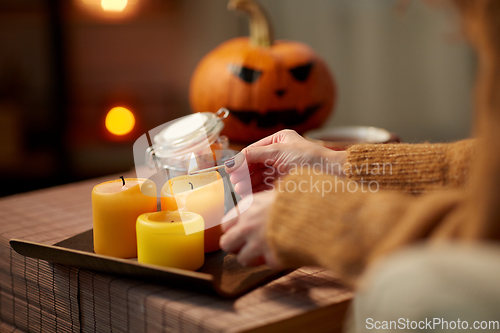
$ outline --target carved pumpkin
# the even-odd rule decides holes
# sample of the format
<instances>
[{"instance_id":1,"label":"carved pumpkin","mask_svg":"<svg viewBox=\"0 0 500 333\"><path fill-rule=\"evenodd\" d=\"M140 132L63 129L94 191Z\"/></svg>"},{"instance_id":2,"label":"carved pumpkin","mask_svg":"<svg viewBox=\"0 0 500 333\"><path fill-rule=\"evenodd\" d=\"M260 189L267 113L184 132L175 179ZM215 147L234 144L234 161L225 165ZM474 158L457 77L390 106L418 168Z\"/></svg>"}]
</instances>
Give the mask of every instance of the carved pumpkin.
<instances>
[{"instance_id":1,"label":"carved pumpkin","mask_svg":"<svg viewBox=\"0 0 500 333\"><path fill-rule=\"evenodd\" d=\"M336 97L336 92L333 80L325 63L310 47L302 43L291 41L273 41L269 21L259 5L251 0L230 0L228 8L234 10L241 10L248 14L250 25L250 38L246 37L235 38L225 42L205 56L198 65L192 77L190 87L190 102L194 112L216 111L223 106L232 112L227 119L223 133L233 141L245 143L250 143L285 128L291 128L301 132L320 126L330 114Z\"/></svg>"}]
</instances>

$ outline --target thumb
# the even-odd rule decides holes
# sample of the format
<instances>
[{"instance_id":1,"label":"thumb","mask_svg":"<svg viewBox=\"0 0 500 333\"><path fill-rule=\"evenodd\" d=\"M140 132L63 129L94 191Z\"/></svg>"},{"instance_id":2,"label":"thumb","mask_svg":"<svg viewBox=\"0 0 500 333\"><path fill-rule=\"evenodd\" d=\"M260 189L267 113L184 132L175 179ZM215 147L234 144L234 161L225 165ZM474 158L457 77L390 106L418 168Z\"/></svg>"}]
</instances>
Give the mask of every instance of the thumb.
<instances>
[{"instance_id":1,"label":"thumb","mask_svg":"<svg viewBox=\"0 0 500 333\"><path fill-rule=\"evenodd\" d=\"M245 163L246 158L244 152L242 151L224 162L226 173L230 174L237 170L241 165Z\"/></svg>"}]
</instances>

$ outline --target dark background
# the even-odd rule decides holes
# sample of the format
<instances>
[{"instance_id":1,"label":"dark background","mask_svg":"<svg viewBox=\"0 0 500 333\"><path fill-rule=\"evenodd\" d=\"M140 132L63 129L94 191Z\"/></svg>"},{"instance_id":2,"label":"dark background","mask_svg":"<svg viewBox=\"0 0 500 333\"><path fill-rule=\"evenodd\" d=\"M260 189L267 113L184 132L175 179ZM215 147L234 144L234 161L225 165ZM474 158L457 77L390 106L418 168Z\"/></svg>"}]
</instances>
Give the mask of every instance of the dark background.
<instances>
[{"instance_id":1,"label":"dark background","mask_svg":"<svg viewBox=\"0 0 500 333\"><path fill-rule=\"evenodd\" d=\"M129 0L125 11L119 15L110 15L101 9L99 0L0 0L0 154L1 196L133 169L132 143L144 132L165 122L189 113L188 92L189 79L198 61L209 51L225 40L248 32L246 19L226 11L227 0ZM474 58L458 33L457 18L450 9L429 7L415 0L402 16L395 13L396 0L260 0L272 18L278 38L299 40L310 44L328 63L339 86L339 99L336 111L326 125L373 125L397 132L406 142L431 141L451 141L467 137L470 130L471 90L474 74ZM126 106L136 114L137 124L132 134L122 138L112 136L104 129L104 117L110 108L117 105Z\"/></svg>"}]
</instances>

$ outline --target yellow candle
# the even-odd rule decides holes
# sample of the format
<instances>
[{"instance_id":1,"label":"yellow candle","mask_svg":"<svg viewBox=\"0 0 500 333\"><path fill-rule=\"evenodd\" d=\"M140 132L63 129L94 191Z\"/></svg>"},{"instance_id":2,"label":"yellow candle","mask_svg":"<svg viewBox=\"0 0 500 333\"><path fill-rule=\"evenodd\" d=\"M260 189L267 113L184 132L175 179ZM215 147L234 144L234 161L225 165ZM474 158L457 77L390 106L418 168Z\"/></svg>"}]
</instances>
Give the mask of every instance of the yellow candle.
<instances>
[{"instance_id":1,"label":"yellow candle","mask_svg":"<svg viewBox=\"0 0 500 333\"><path fill-rule=\"evenodd\" d=\"M188 175L176 177L168 181L162 188L161 203L162 210L177 210L193 212L201 215L205 222L205 253L220 250L219 241L222 231L220 224L221 220L224 215L224 188L223 181L218 172L214 171L195 175Z\"/></svg>"},{"instance_id":2,"label":"yellow candle","mask_svg":"<svg viewBox=\"0 0 500 333\"><path fill-rule=\"evenodd\" d=\"M121 258L133 258L137 257L136 228L135 226L138 216L147 212L154 212L157 210L156 187L153 182L146 179L126 178L124 186L122 179L106 182L95 186L92 193L93 227L94 253L105 255Z\"/></svg>"},{"instance_id":3,"label":"yellow candle","mask_svg":"<svg viewBox=\"0 0 500 333\"><path fill-rule=\"evenodd\" d=\"M202 217L198 214L190 212L173 211L162 211L160 212L143 214L138 217L136 226L137 230L137 239L138 261L142 263L152 264L189 270L197 270L204 264L204 222Z\"/></svg>"}]
</instances>

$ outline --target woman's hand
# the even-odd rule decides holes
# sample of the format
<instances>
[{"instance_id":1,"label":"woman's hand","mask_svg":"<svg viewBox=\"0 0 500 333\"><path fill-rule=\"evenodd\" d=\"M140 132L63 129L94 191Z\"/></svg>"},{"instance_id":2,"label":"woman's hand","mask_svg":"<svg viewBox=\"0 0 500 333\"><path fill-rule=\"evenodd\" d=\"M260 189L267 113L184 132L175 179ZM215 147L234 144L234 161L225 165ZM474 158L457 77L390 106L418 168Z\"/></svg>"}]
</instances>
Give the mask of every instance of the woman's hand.
<instances>
[{"instance_id":1,"label":"woman's hand","mask_svg":"<svg viewBox=\"0 0 500 333\"><path fill-rule=\"evenodd\" d=\"M231 175L231 183L235 184L235 191L242 196L250 192L257 192L272 188L272 182L281 176L288 174L293 168L297 169L303 166L318 169L318 172L326 174L341 175L343 166L346 161L347 156L346 152L340 151L334 151L309 141L305 139L296 132L292 130L282 130L255 143L247 147L233 159L226 161L226 172Z\"/></svg>"},{"instance_id":2,"label":"woman's hand","mask_svg":"<svg viewBox=\"0 0 500 333\"><path fill-rule=\"evenodd\" d=\"M269 247L266 237L266 230L270 209L275 197L275 192L267 191L258 193L253 196L253 201L248 209L238 216L233 212L228 212L227 216L234 213L237 217L222 224L222 227L225 232L220 239L220 245L223 250L227 252L236 253L238 262L244 266L255 266L265 264L273 268L279 268L280 264L276 256ZM241 200L252 200L251 196Z\"/></svg>"}]
</instances>

